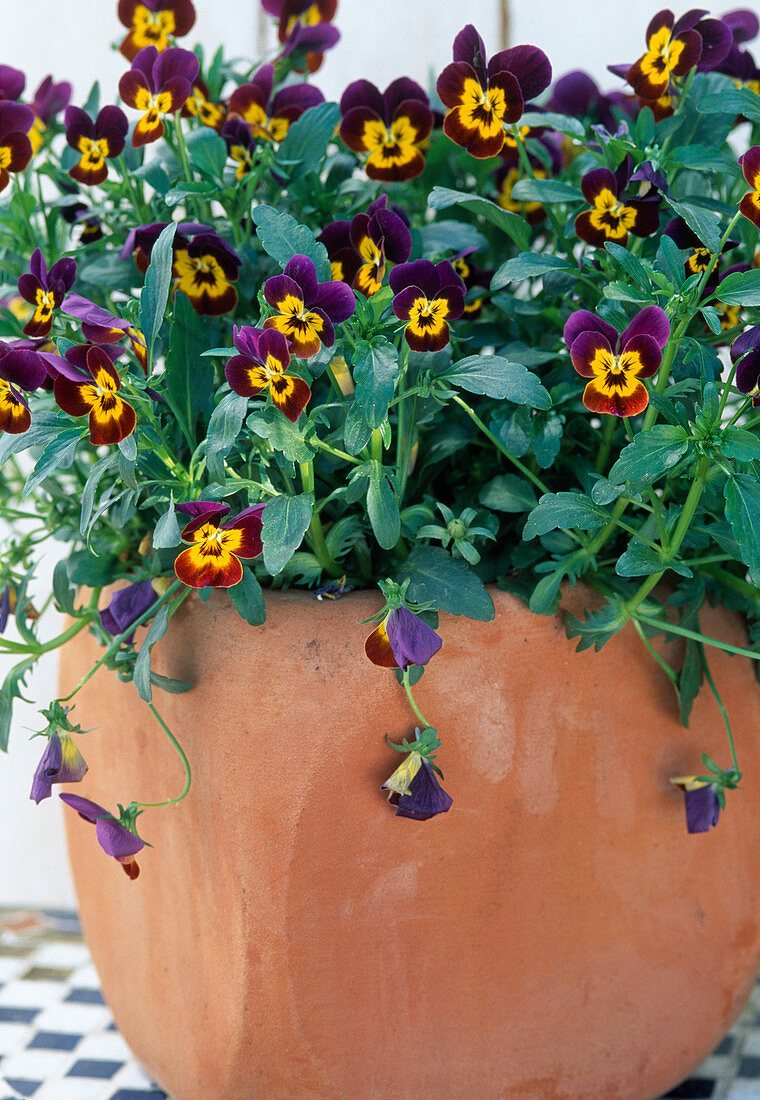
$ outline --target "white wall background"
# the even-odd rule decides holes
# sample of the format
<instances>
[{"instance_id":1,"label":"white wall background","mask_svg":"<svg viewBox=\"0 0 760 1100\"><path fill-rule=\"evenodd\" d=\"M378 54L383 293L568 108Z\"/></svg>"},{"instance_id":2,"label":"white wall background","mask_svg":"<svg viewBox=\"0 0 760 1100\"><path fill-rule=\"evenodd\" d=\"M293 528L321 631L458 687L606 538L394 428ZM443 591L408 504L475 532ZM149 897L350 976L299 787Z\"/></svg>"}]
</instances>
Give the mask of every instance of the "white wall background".
<instances>
[{"instance_id":1,"label":"white wall background","mask_svg":"<svg viewBox=\"0 0 760 1100\"><path fill-rule=\"evenodd\" d=\"M465 6L436 0L341 0L337 20L344 41L330 55L315 81L328 98L338 98L348 82L363 76L382 87L400 75L411 75L424 84L451 59L451 40L466 21L474 22L485 39L489 53L506 45L499 40L501 17L499 0L469 0ZM104 103L114 94L126 63L109 45L125 34L116 17L116 0L0 0L0 61L26 71L29 94L47 73L74 83L75 101L82 101L94 79L100 79ZM59 800L54 797L37 807L27 799L33 773L41 753L42 741L28 742L28 731L39 726L34 706L19 706L9 756L0 760L0 905L72 906L74 902L62 843ZM511 44L530 42L547 52L557 77L572 68L585 68L606 88L623 86L605 71L608 63L633 62L643 50L645 25L662 5L659 0L633 0L617 5L610 20L608 0L510 0ZM231 56L257 56L274 44L271 28L255 0L195 0L199 20L185 43L201 41L209 51L222 42ZM55 694L56 660L45 660L29 683L29 697L44 707ZM53 554L41 565L41 579L51 576ZM12 663L0 656L0 681ZM757 7L737 0L735 7Z\"/></svg>"}]
</instances>

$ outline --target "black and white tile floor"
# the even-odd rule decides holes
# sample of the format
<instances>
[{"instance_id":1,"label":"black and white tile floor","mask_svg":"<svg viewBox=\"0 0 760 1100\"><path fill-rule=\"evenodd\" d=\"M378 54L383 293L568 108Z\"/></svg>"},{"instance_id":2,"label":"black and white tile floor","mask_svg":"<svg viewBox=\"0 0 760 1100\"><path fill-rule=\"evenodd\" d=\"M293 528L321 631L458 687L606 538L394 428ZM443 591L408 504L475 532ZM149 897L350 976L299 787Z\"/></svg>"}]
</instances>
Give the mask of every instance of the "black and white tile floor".
<instances>
[{"instance_id":1,"label":"black and white tile floor","mask_svg":"<svg viewBox=\"0 0 760 1100\"><path fill-rule=\"evenodd\" d=\"M77 916L71 912L0 910L0 1100L171 1100L143 1073L120 1036L100 992L97 977L81 938ZM760 983L743 1014L727 1038L690 1079L666 1095L672 1100L760 1100Z\"/></svg>"}]
</instances>

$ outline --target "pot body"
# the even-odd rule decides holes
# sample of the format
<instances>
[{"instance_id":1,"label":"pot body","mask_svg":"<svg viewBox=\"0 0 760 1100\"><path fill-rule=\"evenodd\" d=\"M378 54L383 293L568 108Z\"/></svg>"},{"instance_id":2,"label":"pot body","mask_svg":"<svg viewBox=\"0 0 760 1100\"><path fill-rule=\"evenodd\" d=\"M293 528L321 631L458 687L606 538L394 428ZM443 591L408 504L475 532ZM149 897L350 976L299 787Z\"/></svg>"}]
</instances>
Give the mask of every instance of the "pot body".
<instances>
[{"instance_id":1,"label":"pot body","mask_svg":"<svg viewBox=\"0 0 760 1100\"><path fill-rule=\"evenodd\" d=\"M443 646L415 690L419 706L444 741L438 759L455 804L447 814L422 822L396 817L379 787L401 759L383 741L413 736L414 721L394 675L367 662L361 650L378 597L364 592L320 603L305 593L272 593L264 627L246 627L222 594L185 604L154 651L154 669L197 685L185 696L154 691L158 708L183 745L193 766L193 791L180 805L143 814L141 876L133 883L98 849L93 828L69 812L67 826L84 931L118 1027L140 1061L176 1100L390 1100L409 1094L436 1100L649 1100L676 1084L708 1055L734 1020L754 984L760 958L760 691L749 661L710 649L712 671L730 711L745 781L710 834L687 835L683 799L668 777L702 772L701 753L730 762L719 711L706 690L696 702L689 731L678 725L672 689L629 627L597 652L576 653L559 617L536 617L510 595L495 591L496 622L487 624L441 615ZM100 671L77 698L76 720L96 730L80 741L91 770L75 790L107 806L171 798L183 787L179 759L133 688ZM70 690L100 652L82 633L63 653L62 688ZM703 630L734 644L747 643L737 618L720 609L703 613ZM677 663L678 642L663 650Z\"/></svg>"}]
</instances>

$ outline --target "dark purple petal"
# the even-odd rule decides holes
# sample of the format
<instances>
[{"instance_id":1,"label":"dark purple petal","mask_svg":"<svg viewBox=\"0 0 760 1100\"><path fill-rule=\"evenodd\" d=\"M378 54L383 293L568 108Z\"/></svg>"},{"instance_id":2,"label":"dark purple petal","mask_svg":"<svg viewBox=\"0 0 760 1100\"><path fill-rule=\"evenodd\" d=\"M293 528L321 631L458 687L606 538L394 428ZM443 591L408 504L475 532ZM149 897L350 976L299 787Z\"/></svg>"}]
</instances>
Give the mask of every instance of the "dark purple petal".
<instances>
[{"instance_id":1,"label":"dark purple petal","mask_svg":"<svg viewBox=\"0 0 760 1100\"><path fill-rule=\"evenodd\" d=\"M324 102L324 95L317 87L304 82L282 88L275 96L270 113L272 117L286 117L293 120L308 109Z\"/></svg>"},{"instance_id":2,"label":"dark purple petal","mask_svg":"<svg viewBox=\"0 0 760 1100\"><path fill-rule=\"evenodd\" d=\"M32 254L30 261L30 273L40 284L43 288L47 288L48 280L47 266L42 251L37 247Z\"/></svg>"},{"instance_id":3,"label":"dark purple petal","mask_svg":"<svg viewBox=\"0 0 760 1100\"><path fill-rule=\"evenodd\" d=\"M313 304L319 292L319 285L314 262L307 256L300 254L295 254L287 263L283 271L283 275L291 279L301 288L303 300L306 305Z\"/></svg>"},{"instance_id":4,"label":"dark purple petal","mask_svg":"<svg viewBox=\"0 0 760 1100\"><path fill-rule=\"evenodd\" d=\"M158 597L149 579L130 584L125 588L118 590L112 597L107 607L100 612L100 620L103 627L112 637L122 633L147 611L156 601Z\"/></svg>"},{"instance_id":5,"label":"dark purple petal","mask_svg":"<svg viewBox=\"0 0 760 1100\"><path fill-rule=\"evenodd\" d=\"M701 72L714 70L728 56L733 44L733 38L730 27L719 19L702 19L696 28L702 39L702 52L696 69Z\"/></svg>"},{"instance_id":6,"label":"dark purple petal","mask_svg":"<svg viewBox=\"0 0 760 1100\"><path fill-rule=\"evenodd\" d=\"M265 330L252 326L241 326L233 325L233 343L235 347L241 354L250 358L258 362L263 362L259 348L261 338Z\"/></svg>"},{"instance_id":7,"label":"dark purple petal","mask_svg":"<svg viewBox=\"0 0 760 1100\"><path fill-rule=\"evenodd\" d=\"M672 36L674 37L686 31L692 30L703 17L708 14L707 9L690 9L673 24L672 21L672 13L669 13L672 27ZM651 27L657 17L655 16L650 26ZM649 32L647 36L649 39Z\"/></svg>"},{"instance_id":8,"label":"dark purple petal","mask_svg":"<svg viewBox=\"0 0 760 1100\"><path fill-rule=\"evenodd\" d=\"M34 123L34 112L27 106L2 100L0 104L0 140L13 132L21 132L25 134L30 131Z\"/></svg>"},{"instance_id":9,"label":"dark purple petal","mask_svg":"<svg viewBox=\"0 0 760 1100\"><path fill-rule=\"evenodd\" d=\"M274 86L275 69L273 64L265 64L258 69L251 78L250 83L257 91L261 106L267 111Z\"/></svg>"},{"instance_id":10,"label":"dark purple petal","mask_svg":"<svg viewBox=\"0 0 760 1100\"><path fill-rule=\"evenodd\" d=\"M56 732L49 737L47 745L34 775L30 798L37 803L51 795L52 784L75 782L81 781L88 769L84 758L68 734L64 733L63 738Z\"/></svg>"},{"instance_id":11,"label":"dark purple petal","mask_svg":"<svg viewBox=\"0 0 760 1100\"><path fill-rule=\"evenodd\" d=\"M75 281L77 268L76 261L72 258L63 258L54 264L49 271L48 279L51 286L54 280L59 280L63 283L64 291L68 291Z\"/></svg>"},{"instance_id":12,"label":"dark purple petal","mask_svg":"<svg viewBox=\"0 0 760 1100\"><path fill-rule=\"evenodd\" d=\"M34 94L32 106L36 116L47 126L57 114L69 104L72 92L72 85L66 81L58 83L54 82L52 76L46 76L38 87Z\"/></svg>"},{"instance_id":13,"label":"dark purple petal","mask_svg":"<svg viewBox=\"0 0 760 1100\"><path fill-rule=\"evenodd\" d=\"M715 787L711 783L704 786L689 790L684 790L684 795L687 825L687 832L692 833L699 833L708 832L710 828L716 825L719 819L720 807Z\"/></svg>"},{"instance_id":14,"label":"dark purple petal","mask_svg":"<svg viewBox=\"0 0 760 1100\"><path fill-rule=\"evenodd\" d=\"M760 31L760 22L755 12L745 9L737 9L723 15L721 19L731 30L734 42L738 44L749 41L757 36Z\"/></svg>"},{"instance_id":15,"label":"dark purple petal","mask_svg":"<svg viewBox=\"0 0 760 1100\"><path fill-rule=\"evenodd\" d=\"M342 282L327 282L318 285L318 294L310 304L312 308L326 315L333 324L341 323L351 317L356 309L356 300L353 290L346 284ZM324 337L322 342L326 343Z\"/></svg>"},{"instance_id":16,"label":"dark purple petal","mask_svg":"<svg viewBox=\"0 0 760 1100\"><path fill-rule=\"evenodd\" d=\"M619 334L610 324L588 310L579 310L570 315L565 325L563 335L568 348L572 346L576 338L582 333L588 331L600 333L606 337L612 348L616 346Z\"/></svg>"},{"instance_id":17,"label":"dark purple petal","mask_svg":"<svg viewBox=\"0 0 760 1100\"><path fill-rule=\"evenodd\" d=\"M70 105L66 110L64 119L66 130L66 137L69 144L76 148L81 137L94 138L96 133L95 124L88 114L80 108Z\"/></svg>"},{"instance_id":18,"label":"dark purple petal","mask_svg":"<svg viewBox=\"0 0 760 1100\"><path fill-rule=\"evenodd\" d=\"M464 62L472 66L482 86L487 83L487 56L484 41L473 25L468 23L455 38L453 45L453 62Z\"/></svg>"},{"instance_id":19,"label":"dark purple petal","mask_svg":"<svg viewBox=\"0 0 760 1100\"><path fill-rule=\"evenodd\" d=\"M281 52L281 56L286 56L297 50L304 53L322 53L335 46L340 39L340 33L337 28L327 22L321 22L313 25L307 26L296 24L293 29Z\"/></svg>"},{"instance_id":20,"label":"dark purple petal","mask_svg":"<svg viewBox=\"0 0 760 1100\"><path fill-rule=\"evenodd\" d=\"M566 74L556 82L548 105L550 110L559 112L571 116L578 116L587 114L600 94L599 87L590 75L580 70L575 70Z\"/></svg>"},{"instance_id":21,"label":"dark purple petal","mask_svg":"<svg viewBox=\"0 0 760 1100\"><path fill-rule=\"evenodd\" d=\"M80 295L74 293L67 296L61 307L62 312L90 325L95 325L107 329L121 329L125 331L131 326L131 322L111 314L106 310Z\"/></svg>"},{"instance_id":22,"label":"dark purple petal","mask_svg":"<svg viewBox=\"0 0 760 1100\"><path fill-rule=\"evenodd\" d=\"M412 664L425 665L442 646L442 638L420 618L404 606L390 612L386 622L386 630L393 654L399 667L404 668Z\"/></svg>"},{"instance_id":23,"label":"dark purple petal","mask_svg":"<svg viewBox=\"0 0 760 1100\"><path fill-rule=\"evenodd\" d=\"M123 825L109 816L105 818L99 817L96 821L96 839L105 853L120 862L125 863L145 846L142 840Z\"/></svg>"},{"instance_id":24,"label":"dark purple petal","mask_svg":"<svg viewBox=\"0 0 760 1100\"><path fill-rule=\"evenodd\" d=\"M0 635L4 632L8 623L10 614L11 594L11 586L7 584L4 588L0 600Z\"/></svg>"},{"instance_id":25,"label":"dark purple petal","mask_svg":"<svg viewBox=\"0 0 760 1100\"><path fill-rule=\"evenodd\" d=\"M345 116L349 111L358 107L368 107L388 124L391 118L386 117L386 107L384 98L377 86L364 78L353 82L347 86L341 98L340 103L341 114Z\"/></svg>"},{"instance_id":26,"label":"dark purple petal","mask_svg":"<svg viewBox=\"0 0 760 1100\"><path fill-rule=\"evenodd\" d=\"M290 295L302 301L304 300L303 292L299 284L287 275L283 274L270 277L264 284L264 296L267 302L275 308Z\"/></svg>"},{"instance_id":27,"label":"dark purple petal","mask_svg":"<svg viewBox=\"0 0 760 1100\"><path fill-rule=\"evenodd\" d=\"M411 781L406 795L393 795L390 800L397 807L395 815L420 820L426 820L438 814L447 812L453 803L452 799L441 786L435 773L429 763L423 757L419 770Z\"/></svg>"},{"instance_id":28,"label":"dark purple petal","mask_svg":"<svg viewBox=\"0 0 760 1100\"><path fill-rule=\"evenodd\" d=\"M388 118L392 119L398 108L407 100L421 101L425 106L429 104L428 96L422 87L415 81L407 77L403 77L395 80L388 85L383 94Z\"/></svg>"},{"instance_id":29,"label":"dark purple petal","mask_svg":"<svg viewBox=\"0 0 760 1100\"><path fill-rule=\"evenodd\" d=\"M230 512L230 506L222 502L200 501L188 501L176 505L176 511L195 517L182 531L183 538L200 527L206 522L210 521L218 525L222 518Z\"/></svg>"},{"instance_id":30,"label":"dark purple petal","mask_svg":"<svg viewBox=\"0 0 760 1100\"><path fill-rule=\"evenodd\" d=\"M33 390L42 385L47 376L47 369L39 354L24 342L18 342L17 344L5 345L0 353L0 378L19 386L25 390Z\"/></svg>"},{"instance_id":31,"label":"dark purple petal","mask_svg":"<svg viewBox=\"0 0 760 1100\"><path fill-rule=\"evenodd\" d=\"M760 380L760 349L755 348L750 351L739 361L736 372L736 387L741 393L748 394L755 390Z\"/></svg>"},{"instance_id":32,"label":"dark purple petal","mask_svg":"<svg viewBox=\"0 0 760 1100\"><path fill-rule=\"evenodd\" d=\"M647 335L652 337L661 349L665 347L670 335L670 323L664 311L659 306L649 306L639 312L633 319L621 336L618 347L623 348L634 337L640 335Z\"/></svg>"},{"instance_id":33,"label":"dark purple petal","mask_svg":"<svg viewBox=\"0 0 760 1100\"><path fill-rule=\"evenodd\" d=\"M378 244L383 240L386 257L393 263L403 263L408 260L412 246L412 239L410 231L403 220L391 210L379 209L371 217L369 223L369 235Z\"/></svg>"},{"instance_id":34,"label":"dark purple petal","mask_svg":"<svg viewBox=\"0 0 760 1100\"><path fill-rule=\"evenodd\" d=\"M65 803L71 807L83 818L93 824L101 817L109 817L111 816L107 810L98 804L82 796L62 792L59 796Z\"/></svg>"},{"instance_id":35,"label":"dark purple petal","mask_svg":"<svg viewBox=\"0 0 760 1100\"><path fill-rule=\"evenodd\" d=\"M440 278L435 265L429 260L421 259L396 266L389 274L389 283L395 295L407 287L414 286L419 288L425 295L429 299L435 296L440 287Z\"/></svg>"},{"instance_id":36,"label":"dark purple petal","mask_svg":"<svg viewBox=\"0 0 760 1100\"><path fill-rule=\"evenodd\" d=\"M151 91L155 93L157 91L157 87L154 81L153 72L154 66L159 56L156 46L150 45L139 51L132 60L131 71L134 74L138 74L143 78L144 82Z\"/></svg>"},{"instance_id":37,"label":"dark purple petal","mask_svg":"<svg viewBox=\"0 0 760 1100\"><path fill-rule=\"evenodd\" d=\"M736 363L745 354L760 347L760 324L750 328L743 333L731 344L730 355L732 362Z\"/></svg>"},{"instance_id":38,"label":"dark purple petal","mask_svg":"<svg viewBox=\"0 0 760 1100\"><path fill-rule=\"evenodd\" d=\"M552 77L552 69L548 58L542 50L532 45L519 45L495 54L488 63L487 74L490 81L498 72L510 72L517 78L524 102L539 96L549 85Z\"/></svg>"},{"instance_id":39,"label":"dark purple petal","mask_svg":"<svg viewBox=\"0 0 760 1100\"><path fill-rule=\"evenodd\" d=\"M0 66L0 99L14 101L19 99L24 90L26 80L24 72L4 64Z\"/></svg>"}]
</instances>

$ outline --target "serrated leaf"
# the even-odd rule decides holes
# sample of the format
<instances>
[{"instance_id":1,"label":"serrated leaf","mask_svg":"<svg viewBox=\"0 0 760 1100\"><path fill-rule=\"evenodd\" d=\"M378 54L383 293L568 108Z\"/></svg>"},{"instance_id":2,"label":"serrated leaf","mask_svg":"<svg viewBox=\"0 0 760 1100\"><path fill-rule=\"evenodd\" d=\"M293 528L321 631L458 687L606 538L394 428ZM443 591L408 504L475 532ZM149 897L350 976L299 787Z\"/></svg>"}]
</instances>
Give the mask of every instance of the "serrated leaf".
<instances>
[{"instance_id":1,"label":"serrated leaf","mask_svg":"<svg viewBox=\"0 0 760 1100\"><path fill-rule=\"evenodd\" d=\"M640 433L635 437L634 441L626 446L610 471L608 480L615 484L633 482L640 486L645 486L653 483L666 472L678 463L688 450L689 444L687 431L677 425L661 424Z\"/></svg>"},{"instance_id":2,"label":"serrated leaf","mask_svg":"<svg viewBox=\"0 0 760 1100\"><path fill-rule=\"evenodd\" d=\"M584 621L567 612L565 624L567 638L579 638L576 651L580 652L593 646L596 651L600 650L606 642L625 626L630 618L621 597L615 597L601 608L586 613Z\"/></svg>"},{"instance_id":3,"label":"serrated leaf","mask_svg":"<svg viewBox=\"0 0 760 1100\"><path fill-rule=\"evenodd\" d=\"M151 251L151 260L145 276L144 286L141 293L139 314L141 331L145 337L147 350L148 374L152 373L154 347L156 338L163 322L171 284L173 261L173 248L177 225L171 222L161 232Z\"/></svg>"},{"instance_id":4,"label":"serrated leaf","mask_svg":"<svg viewBox=\"0 0 760 1100\"><path fill-rule=\"evenodd\" d=\"M166 605L162 605L159 609L152 621L136 659L133 672L133 681L141 699L147 702L152 702L151 667L151 652L154 645L166 632L168 624L168 610Z\"/></svg>"},{"instance_id":5,"label":"serrated leaf","mask_svg":"<svg viewBox=\"0 0 760 1100\"><path fill-rule=\"evenodd\" d=\"M253 209L252 216L257 228L257 237L265 251L284 268L293 255L300 254L310 257L315 264L318 281L328 281L332 275L325 245L316 241L314 234L308 226L299 224L288 214L279 212L270 206L260 205Z\"/></svg>"},{"instance_id":6,"label":"serrated leaf","mask_svg":"<svg viewBox=\"0 0 760 1100\"><path fill-rule=\"evenodd\" d=\"M469 193L436 186L428 197L428 205L432 208L438 210L457 205L485 218L508 235L520 249L526 249L530 243L531 229L525 219L510 211L505 210L489 200Z\"/></svg>"},{"instance_id":7,"label":"serrated leaf","mask_svg":"<svg viewBox=\"0 0 760 1100\"><path fill-rule=\"evenodd\" d=\"M263 510L262 523L263 561L268 572L274 577L278 574L301 544L311 521L313 511L314 497L310 492L296 496L278 496L271 499Z\"/></svg>"},{"instance_id":8,"label":"serrated leaf","mask_svg":"<svg viewBox=\"0 0 760 1100\"><path fill-rule=\"evenodd\" d=\"M744 474L735 474L728 482L726 489L725 515L730 524L741 555L741 559L748 568L751 581L756 585L760 585L760 487L754 477Z\"/></svg>"},{"instance_id":9,"label":"serrated leaf","mask_svg":"<svg viewBox=\"0 0 760 1100\"><path fill-rule=\"evenodd\" d=\"M610 513L604 508L594 503L590 497L578 492L561 492L555 494L551 493L542 495L537 505L529 515L523 530L523 540L527 541L533 538L558 529L573 529L592 530L604 526L610 519Z\"/></svg>"},{"instance_id":10,"label":"serrated leaf","mask_svg":"<svg viewBox=\"0 0 760 1100\"><path fill-rule=\"evenodd\" d=\"M432 603L438 610L486 622L493 620L495 613L493 600L474 571L461 560L454 559L442 547L416 547L397 571L397 580L402 581L408 578L410 582L406 593L410 600L419 603Z\"/></svg>"},{"instance_id":11,"label":"serrated leaf","mask_svg":"<svg viewBox=\"0 0 760 1100\"><path fill-rule=\"evenodd\" d=\"M373 429L379 428L387 416L389 404L393 398L395 384L398 377L398 352L394 344L382 336L376 336L369 340L358 340L352 358L353 375L355 386L355 405L359 408L366 423Z\"/></svg>"},{"instance_id":12,"label":"serrated leaf","mask_svg":"<svg viewBox=\"0 0 760 1100\"><path fill-rule=\"evenodd\" d=\"M454 363L439 378L444 381L473 393L485 395L544 410L551 407L551 397L536 375L520 364L512 363L502 357L494 355L490 356L473 355Z\"/></svg>"}]
</instances>

